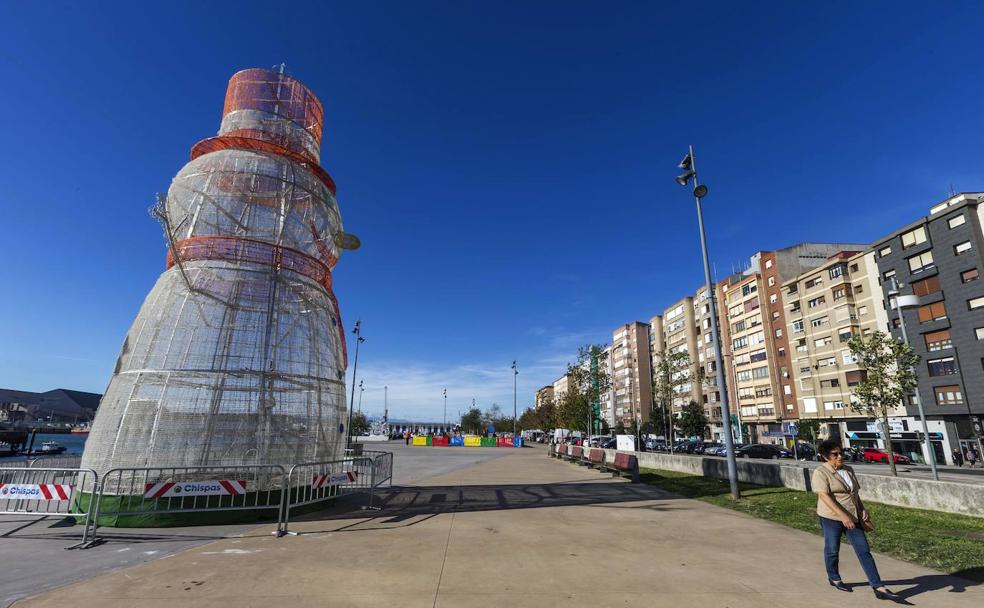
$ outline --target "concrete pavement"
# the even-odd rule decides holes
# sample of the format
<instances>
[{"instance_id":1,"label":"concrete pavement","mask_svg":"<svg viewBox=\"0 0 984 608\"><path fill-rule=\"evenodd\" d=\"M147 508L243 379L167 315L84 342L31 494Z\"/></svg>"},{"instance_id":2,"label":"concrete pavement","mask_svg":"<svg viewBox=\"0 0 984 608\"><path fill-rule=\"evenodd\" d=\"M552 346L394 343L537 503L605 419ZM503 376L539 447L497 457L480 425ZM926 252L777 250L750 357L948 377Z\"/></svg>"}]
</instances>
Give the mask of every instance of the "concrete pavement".
<instances>
[{"instance_id":1,"label":"concrete pavement","mask_svg":"<svg viewBox=\"0 0 984 608\"><path fill-rule=\"evenodd\" d=\"M291 524L300 536L277 539L263 534L217 541L162 559L98 577L17 602L17 607L210 606L486 606L497 603L513 606L551 606L574 603L596 606L806 606L881 605L865 586L856 558L846 545L842 553L842 573L847 582L859 584L849 596L827 586L822 563L822 538L695 501L675 497L652 487L636 485L546 457L540 448L514 450L496 449L497 457L439 474L383 497L384 510L376 513L328 511ZM978 606L984 604L984 588L885 556L876 556L883 579L918 606ZM481 448L400 448L396 459L430 458L440 450L450 457Z\"/></svg>"}]
</instances>

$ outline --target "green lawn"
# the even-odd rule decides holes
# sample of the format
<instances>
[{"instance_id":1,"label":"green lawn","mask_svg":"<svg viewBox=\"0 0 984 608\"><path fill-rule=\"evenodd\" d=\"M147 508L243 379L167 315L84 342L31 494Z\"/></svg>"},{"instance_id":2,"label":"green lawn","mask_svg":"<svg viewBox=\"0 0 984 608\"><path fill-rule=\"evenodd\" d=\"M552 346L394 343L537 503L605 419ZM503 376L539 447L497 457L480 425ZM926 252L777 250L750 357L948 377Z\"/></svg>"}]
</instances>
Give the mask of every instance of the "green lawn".
<instances>
[{"instance_id":1,"label":"green lawn","mask_svg":"<svg viewBox=\"0 0 984 608\"><path fill-rule=\"evenodd\" d=\"M866 503L877 531L869 535L869 542L874 551L979 582L984 582L984 518L980 518L872 503ZM731 500L728 481L668 471L642 468L641 481L686 497L692 498L819 535L821 533L815 510L817 498L814 494L790 489L742 484L742 498L738 501Z\"/></svg>"}]
</instances>

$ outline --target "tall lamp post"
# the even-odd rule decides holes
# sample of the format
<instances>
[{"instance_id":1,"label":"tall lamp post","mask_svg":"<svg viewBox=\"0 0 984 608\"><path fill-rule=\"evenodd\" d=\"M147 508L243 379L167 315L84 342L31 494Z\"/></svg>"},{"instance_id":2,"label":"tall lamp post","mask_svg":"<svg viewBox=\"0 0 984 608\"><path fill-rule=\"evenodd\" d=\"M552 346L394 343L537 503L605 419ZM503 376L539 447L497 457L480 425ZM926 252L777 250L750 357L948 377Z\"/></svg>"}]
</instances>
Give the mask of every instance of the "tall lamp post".
<instances>
[{"instance_id":1,"label":"tall lamp post","mask_svg":"<svg viewBox=\"0 0 984 608\"><path fill-rule=\"evenodd\" d=\"M364 381L360 379L359 384L359 395L358 410L361 415L361 403L363 395L364 390Z\"/></svg>"},{"instance_id":2,"label":"tall lamp post","mask_svg":"<svg viewBox=\"0 0 984 608\"><path fill-rule=\"evenodd\" d=\"M511 367L514 373L514 406L513 429L513 437L515 438L516 434L517 414L517 383L518 369L516 360L514 360Z\"/></svg>"},{"instance_id":3,"label":"tall lamp post","mask_svg":"<svg viewBox=\"0 0 984 608\"><path fill-rule=\"evenodd\" d=\"M347 436L347 444L351 444L351 439L352 435L351 431L354 402L355 388L355 382L357 371L359 349L359 345L365 341L361 334L361 320L357 320L354 327L353 334L357 336L353 370L353 381L350 402L350 408L348 418L348 426L346 430Z\"/></svg>"},{"instance_id":4,"label":"tall lamp post","mask_svg":"<svg viewBox=\"0 0 984 608\"><path fill-rule=\"evenodd\" d=\"M721 392L722 419L727 423L728 432L724 433L731 494L734 499L738 499L740 495L738 483L733 437L730 425L730 413L719 334L715 293L710 270L708 251L702 212L702 199L708 192L707 186L699 183L693 147L690 145L688 153L678 165L683 171L675 180L680 186L687 186L693 181L693 193L695 198L706 286L710 305L711 334L714 350L717 384Z\"/></svg>"},{"instance_id":5,"label":"tall lamp post","mask_svg":"<svg viewBox=\"0 0 984 608\"><path fill-rule=\"evenodd\" d=\"M443 389L444 411L444 421L443 419L444 430L446 433L447 421L446 419L447 415L447 389L445 388Z\"/></svg>"},{"instance_id":6,"label":"tall lamp post","mask_svg":"<svg viewBox=\"0 0 984 608\"><path fill-rule=\"evenodd\" d=\"M909 345L903 312L904 308L915 307L919 305L919 298L915 295L900 295L897 280L892 276L888 296L893 301L899 317L903 343ZM918 388L914 387L916 391L916 398L918 413L923 431L926 451L934 480L939 481L935 452L934 452L928 430L928 426L925 416L922 402L918 394ZM889 429L884 429L887 441L891 442ZM918 382L918 375L913 371Z\"/></svg>"}]
</instances>

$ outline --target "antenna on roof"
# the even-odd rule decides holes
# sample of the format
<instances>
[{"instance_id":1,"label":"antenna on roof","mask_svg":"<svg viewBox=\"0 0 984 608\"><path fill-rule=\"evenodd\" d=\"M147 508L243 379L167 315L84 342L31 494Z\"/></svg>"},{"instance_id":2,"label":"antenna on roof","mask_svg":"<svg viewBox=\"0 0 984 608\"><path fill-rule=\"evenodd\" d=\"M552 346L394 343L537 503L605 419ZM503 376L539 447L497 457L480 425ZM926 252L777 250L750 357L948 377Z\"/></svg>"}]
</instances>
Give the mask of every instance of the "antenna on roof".
<instances>
[{"instance_id":1,"label":"antenna on roof","mask_svg":"<svg viewBox=\"0 0 984 608\"><path fill-rule=\"evenodd\" d=\"M951 197L956 195L956 193L955 191L952 183L950 183L950 195Z\"/></svg>"}]
</instances>

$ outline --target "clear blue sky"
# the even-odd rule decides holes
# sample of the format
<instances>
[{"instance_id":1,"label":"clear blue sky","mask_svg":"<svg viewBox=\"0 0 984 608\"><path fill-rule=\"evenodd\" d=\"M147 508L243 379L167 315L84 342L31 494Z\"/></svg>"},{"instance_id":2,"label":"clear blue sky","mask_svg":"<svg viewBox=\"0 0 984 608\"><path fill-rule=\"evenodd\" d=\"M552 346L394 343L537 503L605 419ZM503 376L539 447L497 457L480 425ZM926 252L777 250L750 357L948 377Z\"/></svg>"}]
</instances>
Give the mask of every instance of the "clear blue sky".
<instances>
[{"instance_id":1,"label":"clear blue sky","mask_svg":"<svg viewBox=\"0 0 984 608\"><path fill-rule=\"evenodd\" d=\"M101 3L5 3L0 10L0 217L4 233L0 241L0 387L39 390L61 387L103 392L126 330L164 265L165 241L146 209L188 158L189 146L218 129L226 81L238 69L284 63L320 96L327 110L323 164L335 179L346 229L361 236L364 249L343 258L334 277L346 324L362 318L366 337L359 368L368 385L363 408L380 412L383 384L390 385L391 416L439 418L444 385L453 415L473 398L512 409L511 360L519 359L519 407L531 402L533 390L559 376L579 344L604 342L618 323L646 319L697 286L702 277L692 199L673 182L676 163L692 142L710 191L706 215L713 261L720 276L754 252L807 240L868 242L915 218L950 190L984 190L981 147L984 58L976 31L984 20L984 5L974 2L583 3L569 2L485 2L262 3L168 2L129 8Z\"/></svg>"}]
</instances>

